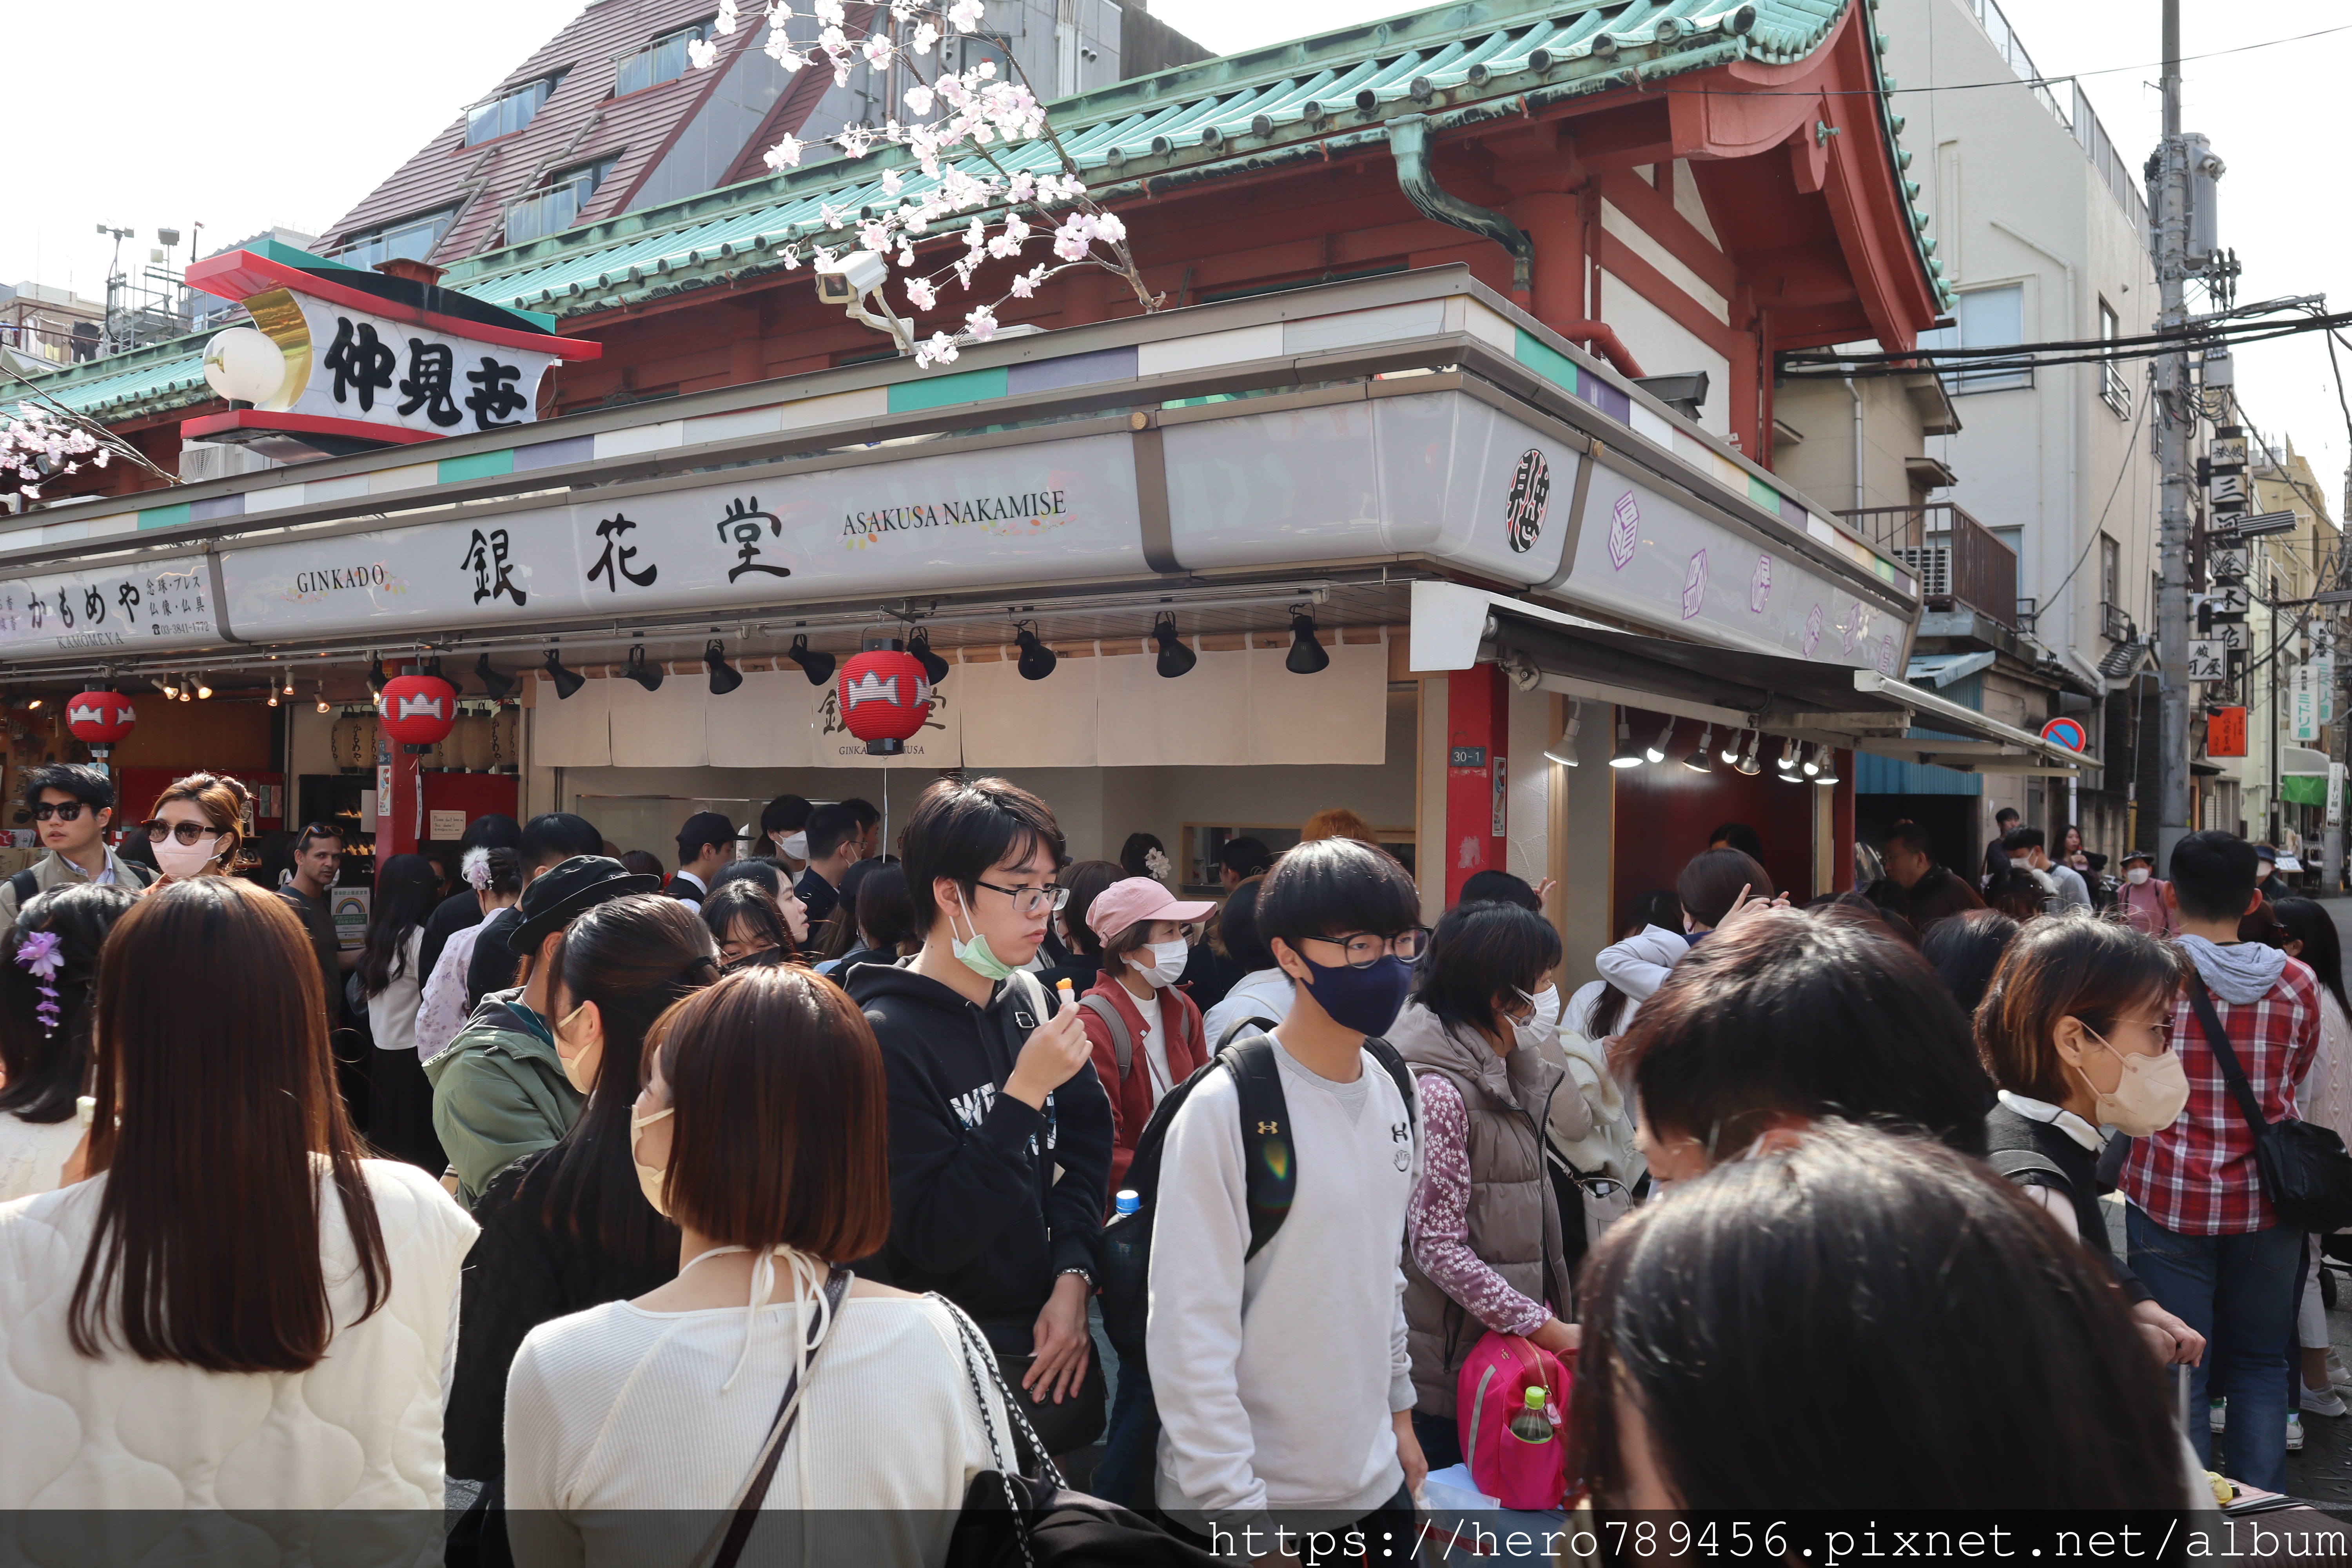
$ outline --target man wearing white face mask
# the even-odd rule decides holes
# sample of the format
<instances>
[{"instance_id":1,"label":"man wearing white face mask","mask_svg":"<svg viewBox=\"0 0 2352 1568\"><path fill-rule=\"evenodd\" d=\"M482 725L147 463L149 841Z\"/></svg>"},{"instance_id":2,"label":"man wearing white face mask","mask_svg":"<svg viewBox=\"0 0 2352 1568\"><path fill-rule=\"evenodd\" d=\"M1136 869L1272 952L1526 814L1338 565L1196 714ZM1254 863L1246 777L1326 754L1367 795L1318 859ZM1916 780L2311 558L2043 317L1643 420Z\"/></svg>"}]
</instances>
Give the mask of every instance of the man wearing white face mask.
<instances>
[{"instance_id":1,"label":"man wearing white face mask","mask_svg":"<svg viewBox=\"0 0 2352 1568\"><path fill-rule=\"evenodd\" d=\"M2152 858L2147 850L2133 849L2123 857L2123 882L2117 892L2117 906L2122 919L2135 930L2168 939L2178 934L2179 927L2168 895L2168 884L2152 877Z\"/></svg>"},{"instance_id":2,"label":"man wearing white face mask","mask_svg":"<svg viewBox=\"0 0 2352 1568\"><path fill-rule=\"evenodd\" d=\"M1415 1070L1425 1135L1423 1169L1408 1207L1409 1264L1404 1304L1415 1394L1414 1429L1433 1469L1460 1461L1454 1394L1459 1370L1486 1331L1523 1337L1556 1354L1570 1354L1578 1345L1559 1197L1546 1171L1541 1129L1555 1109L1568 1113L1567 1136L1582 1137L1591 1131L1590 1110L1538 1047L1557 1028L1560 1003L1554 978L1563 954L1559 934L1540 915L1515 903L1467 902L1443 916L1417 968L1414 992L1387 1037Z\"/></svg>"}]
</instances>

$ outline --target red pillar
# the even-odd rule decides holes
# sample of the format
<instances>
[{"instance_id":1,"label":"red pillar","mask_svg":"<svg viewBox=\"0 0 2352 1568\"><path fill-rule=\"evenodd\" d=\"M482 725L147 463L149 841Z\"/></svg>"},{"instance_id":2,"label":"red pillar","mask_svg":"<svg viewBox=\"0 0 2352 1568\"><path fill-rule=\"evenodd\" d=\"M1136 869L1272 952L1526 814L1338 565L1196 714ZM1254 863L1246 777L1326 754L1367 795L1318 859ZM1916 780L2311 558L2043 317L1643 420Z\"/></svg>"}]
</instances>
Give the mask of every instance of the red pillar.
<instances>
[{"instance_id":1,"label":"red pillar","mask_svg":"<svg viewBox=\"0 0 2352 1568\"><path fill-rule=\"evenodd\" d=\"M391 739L380 721L377 732L377 761L378 819L376 832L376 863L379 869L389 855L416 852L422 823L420 760ZM405 662L386 662L387 675L398 675L407 670Z\"/></svg>"},{"instance_id":2,"label":"red pillar","mask_svg":"<svg viewBox=\"0 0 2352 1568\"><path fill-rule=\"evenodd\" d=\"M1502 669L1489 663L1448 677L1446 787L1444 888L1448 907L1458 901L1463 883L1476 871L1506 868L1504 802L1507 773L1508 687Z\"/></svg>"}]
</instances>

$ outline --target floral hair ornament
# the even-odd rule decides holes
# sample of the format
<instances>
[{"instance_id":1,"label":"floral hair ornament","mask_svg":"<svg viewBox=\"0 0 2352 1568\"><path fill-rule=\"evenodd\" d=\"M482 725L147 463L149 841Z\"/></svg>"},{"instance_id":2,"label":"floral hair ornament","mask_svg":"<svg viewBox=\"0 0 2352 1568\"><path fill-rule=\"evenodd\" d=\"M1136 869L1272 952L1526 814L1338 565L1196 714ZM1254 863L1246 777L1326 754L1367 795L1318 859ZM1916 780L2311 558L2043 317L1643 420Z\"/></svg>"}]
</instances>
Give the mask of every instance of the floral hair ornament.
<instances>
[{"instance_id":1,"label":"floral hair ornament","mask_svg":"<svg viewBox=\"0 0 2352 1568\"><path fill-rule=\"evenodd\" d=\"M61 1009L55 980L63 962L59 954L60 934L54 931L35 931L21 936L15 956L16 963L36 978L42 999L34 1010L46 1036L53 1035L61 1018Z\"/></svg>"},{"instance_id":2,"label":"floral hair ornament","mask_svg":"<svg viewBox=\"0 0 2352 1568\"><path fill-rule=\"evenodd\" d=\"M477 847L467 851L461 859L460 869L462 879L478 893L488 887L492 878L487 847Z\"/></svg>"},{"instance_id":3,"label":"floral hair ornament","mask_svg":"<svg viewBox=\"0 0 2352 1568\"><path fill-rule=\"evenodd\" d=\"M1174 865L1160 848L1153 848L1147 851L1144 858L1146 868L1151 877L1165 883L1172 882L1174 874Z\"/></svg>"}]
</instances>

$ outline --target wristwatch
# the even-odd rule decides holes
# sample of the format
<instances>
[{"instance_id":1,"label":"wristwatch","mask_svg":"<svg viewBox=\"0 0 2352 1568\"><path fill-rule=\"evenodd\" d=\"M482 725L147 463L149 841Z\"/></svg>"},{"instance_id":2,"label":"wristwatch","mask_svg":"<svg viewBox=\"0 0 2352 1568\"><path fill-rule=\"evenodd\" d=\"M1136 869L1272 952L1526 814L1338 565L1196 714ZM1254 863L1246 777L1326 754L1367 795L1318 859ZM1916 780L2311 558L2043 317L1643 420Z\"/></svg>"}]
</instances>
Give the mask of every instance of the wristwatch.
<instances>
[{"instance_id":1,"label":"wristwatch","mask_svg":"<svg viewBox=\"0 0 2352 1568\"><path fill-rule=\"evenodd\" d=\"M1083 1267L1072 1266L1059 1270L1056 1276L1057 1283L1060 1277L1076 1276L1084 1279L1090 1289L1097 1288L1097 1283L1091 1270Z\"/></svg>"}]
</instances>

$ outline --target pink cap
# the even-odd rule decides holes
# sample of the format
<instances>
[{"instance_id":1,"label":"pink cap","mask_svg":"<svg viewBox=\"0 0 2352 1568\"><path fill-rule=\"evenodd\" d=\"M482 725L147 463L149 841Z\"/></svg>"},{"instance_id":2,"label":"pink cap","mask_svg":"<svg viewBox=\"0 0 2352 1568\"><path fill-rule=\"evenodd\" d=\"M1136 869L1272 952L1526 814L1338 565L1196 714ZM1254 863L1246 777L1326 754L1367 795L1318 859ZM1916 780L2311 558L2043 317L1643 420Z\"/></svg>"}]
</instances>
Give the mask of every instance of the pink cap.
<instances>
[{"instance_id":1,"label":"pink cap","mask_svg":"<svg viewBox=\"0 0 2352 1568\"><path fill-rule=\"evenodd\" d=\"M1160 881L1151 878L1129 878L1110 884L1095 899L1087 914L1087 925L1107 942L1137 922L1156 921L1194 921L1205 918L1216 909L1214 901L1180 901Z\"/></svg>"}]
</instances>

